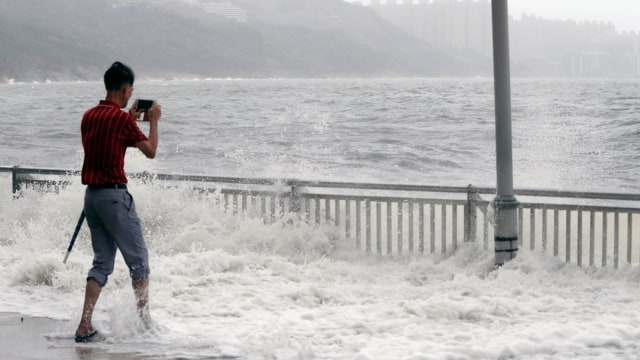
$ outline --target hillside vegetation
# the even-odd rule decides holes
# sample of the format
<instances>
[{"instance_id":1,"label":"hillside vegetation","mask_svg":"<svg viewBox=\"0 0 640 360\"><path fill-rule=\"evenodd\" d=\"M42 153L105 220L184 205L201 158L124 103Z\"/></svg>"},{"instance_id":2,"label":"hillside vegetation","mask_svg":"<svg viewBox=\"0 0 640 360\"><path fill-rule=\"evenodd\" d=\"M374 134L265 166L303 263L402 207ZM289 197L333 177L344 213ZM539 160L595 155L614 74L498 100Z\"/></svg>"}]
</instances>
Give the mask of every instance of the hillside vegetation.
<instances>
[{"instance_id":1,"label":"hillside vegetation","mask_svg":"<svg viewBox=\"0 0 640 360\"><path fill-rule=\"evenodd\" d=\"M370 10L338 0L234 0L238 5L248 10L249 22L243 23L206 13L185 3L167 2L160 6L151 6L141 1L138 5L116 6L105 0L0 0L0 81L11 79L23 81L44 80L98 79L106 67L116 59L130 64L140 76L168 78L179 76L222 77L323 77L346 76L436 76L460 74L471 75L481 71L477 65L468 60L438 51L422 41L411 37L385 22Z\"/></svg>"}]
</instances>

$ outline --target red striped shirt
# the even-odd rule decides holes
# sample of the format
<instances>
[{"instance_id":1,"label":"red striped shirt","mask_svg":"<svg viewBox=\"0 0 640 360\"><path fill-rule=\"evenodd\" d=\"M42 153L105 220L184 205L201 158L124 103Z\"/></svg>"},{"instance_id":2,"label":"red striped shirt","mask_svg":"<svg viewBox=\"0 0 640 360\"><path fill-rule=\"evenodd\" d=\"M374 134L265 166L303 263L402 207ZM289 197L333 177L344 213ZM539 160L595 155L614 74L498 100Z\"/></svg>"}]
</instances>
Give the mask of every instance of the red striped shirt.
<instances>
[{"instance_id":1,"label":"red striped shirt","mask_svg":"<svg viewBox=\"0 0 640 360\"><path fill-rule=\"evenodd\" d=\"M140 130L135 121L128 113L121 110L117 104L102 99L98 105L90 109L84 114L81 125L82 141L85 154L82 171L82 183L89 185L102 185L128 182L124 170L124 159L127 147L133 147L139 141L148 140L147 136Z\"/></svg>"}]
</instances>

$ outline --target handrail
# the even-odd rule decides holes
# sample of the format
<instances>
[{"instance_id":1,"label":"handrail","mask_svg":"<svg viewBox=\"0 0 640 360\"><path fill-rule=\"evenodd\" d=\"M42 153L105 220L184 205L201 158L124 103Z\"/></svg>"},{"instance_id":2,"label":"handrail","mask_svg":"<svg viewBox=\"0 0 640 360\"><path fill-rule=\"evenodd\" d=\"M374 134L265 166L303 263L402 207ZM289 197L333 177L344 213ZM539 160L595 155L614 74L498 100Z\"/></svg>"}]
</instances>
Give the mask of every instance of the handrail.
<instances>
[{"instance_id":1,"label":"handrail","mask_svg":"<svg viewBox=\"0 0 640 360\"><path fill-rule=\"evenodd\" d=\"M475 187L471 185L464 187L410 184L393 184L346 182L314 181L293 179L229 177L198 175L159 174L143 172L127 174L132 178L144 178L151 177L159 180L176 181L205 182L235 184L266 185L279 185L303 188L322 188L345 189L376 190L418 192L441 192L466 194L470 193L481 194L495 194L495 188L489 187ZM611 200L632 201L640 201L640 194L608 192L593 192L533 189L514 189L515 195L522 196L568 198ZM62 176L79 174L79 170L69 170L15 167L0 167L0 172L11 172L17 175L22 174L56 175Z\"/></svg>"}]
</instances>

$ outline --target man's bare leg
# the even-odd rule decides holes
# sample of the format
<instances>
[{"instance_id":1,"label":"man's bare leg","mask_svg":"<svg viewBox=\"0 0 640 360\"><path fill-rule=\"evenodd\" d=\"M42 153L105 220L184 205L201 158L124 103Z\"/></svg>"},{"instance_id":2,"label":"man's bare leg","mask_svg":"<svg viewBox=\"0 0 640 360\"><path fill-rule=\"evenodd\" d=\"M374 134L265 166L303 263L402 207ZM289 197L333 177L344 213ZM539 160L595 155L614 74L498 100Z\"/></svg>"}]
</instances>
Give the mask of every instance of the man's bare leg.
<instances>
[{"instance_id":1,"label":"man's bare leg","mask_svg":"<svg viewBox=\"0 0 640 360\"><path fill-rule=\"evenodd\" d=\"M143 322L144 322L146 326L150 325L150 318L148 302L148 291L149 281L148 277L137 279L132 279L132 285L137 303L137 309L138 315Z\"/></svg>"},{"instance_id":2,"label":"man's bare leg","mask_svg":"<svg viewBox=\"0 0 640 360\"><path fill-rule=\"evenodd\" d=\"M80 322L76 331L76 336L85 336L90 333L94 330L92 324L92 315L101 291L101 287L98 282L93 279L88 279L86 285L85 293L85 297L82 314Z\"/></svg>"}]
</instances>

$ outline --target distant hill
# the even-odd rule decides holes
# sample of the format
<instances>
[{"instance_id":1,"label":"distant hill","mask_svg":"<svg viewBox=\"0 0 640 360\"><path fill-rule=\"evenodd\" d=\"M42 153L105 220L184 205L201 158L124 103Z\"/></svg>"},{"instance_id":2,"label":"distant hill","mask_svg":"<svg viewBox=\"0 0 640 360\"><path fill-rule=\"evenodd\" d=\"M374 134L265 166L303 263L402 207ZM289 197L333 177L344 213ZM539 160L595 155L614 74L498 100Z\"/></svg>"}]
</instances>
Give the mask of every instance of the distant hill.
<instances>
[{"instance_id":1,"label":"distant hill","mask_svg":"<svg viewBox=\"0 0 640 360\"><path fill-rule=\"evenodd\" d=\"M345 3L340 0L232 0L249 12L249 22L241 23L223 17L205 14L199 9L185 3L169 2L153 7L141 1L139 5L117 6L105 0L0 0L0 81L11 79L26 81L50 79L54 80L99 79L105 68L114 60L120 60L131 65L140 76L168 78L175 76L230 77L286 77L474 75L482 70L472 61L441 52L393 27L366 8Z\"/></svg>"}]
</instances>

